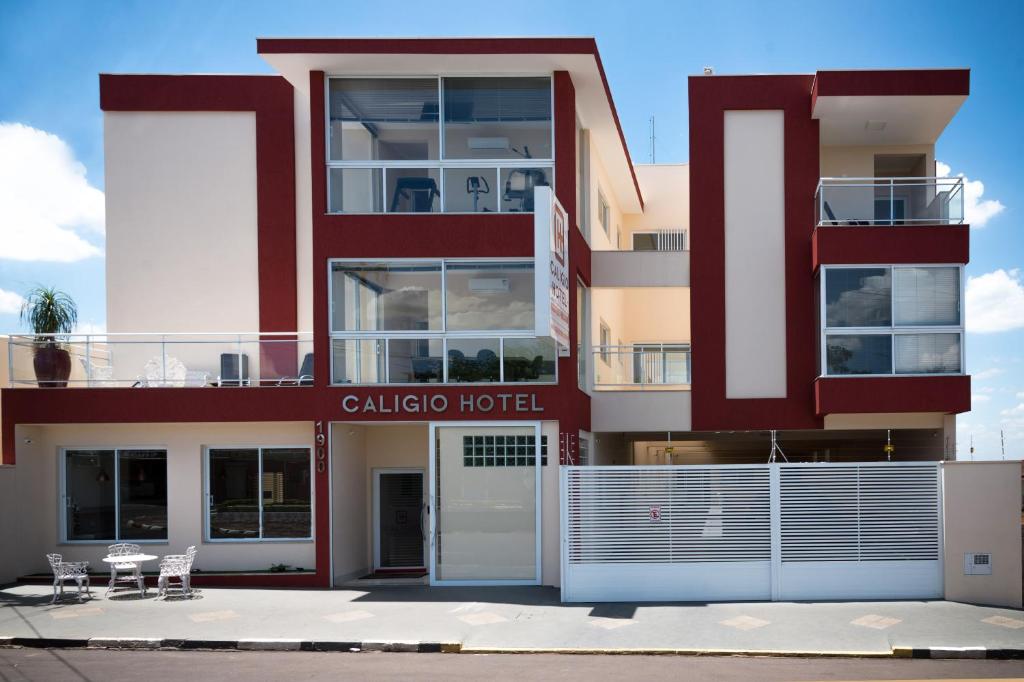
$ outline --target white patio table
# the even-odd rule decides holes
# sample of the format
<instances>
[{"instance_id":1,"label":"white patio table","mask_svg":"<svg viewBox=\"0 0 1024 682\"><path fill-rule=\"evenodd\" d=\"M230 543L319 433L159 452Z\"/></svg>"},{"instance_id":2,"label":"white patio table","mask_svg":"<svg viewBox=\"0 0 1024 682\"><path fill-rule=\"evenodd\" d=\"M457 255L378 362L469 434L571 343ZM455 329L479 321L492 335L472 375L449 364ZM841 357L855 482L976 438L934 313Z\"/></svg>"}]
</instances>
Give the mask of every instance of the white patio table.
<instances>
[{"instance_id":1,"label":"white patio table","mask_svg":"<svg viewBox=\"0 0 1024 682\"><path fill-rule=\"evenodd\" d=\"M144 580L142 573L142 564L147 561L158 559L156 555L140 554L134 554L130 555L108 556L101 560L110 564L111 575L107 593L114 588L117 577L118 565L133 564L133 575L138 587L140 596L144 596L146 590Z\"/></svg>"}]
</instances>

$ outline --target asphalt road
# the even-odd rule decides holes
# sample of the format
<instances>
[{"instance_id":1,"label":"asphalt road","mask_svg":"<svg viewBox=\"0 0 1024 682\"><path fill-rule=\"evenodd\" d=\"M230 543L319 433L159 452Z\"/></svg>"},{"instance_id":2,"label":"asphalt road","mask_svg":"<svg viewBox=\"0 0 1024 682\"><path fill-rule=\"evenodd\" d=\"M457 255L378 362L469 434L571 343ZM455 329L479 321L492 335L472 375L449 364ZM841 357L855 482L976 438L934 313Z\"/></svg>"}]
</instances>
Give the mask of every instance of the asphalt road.
<instances>
[{"instance_id":1,"label":"asphalt road","mask_svg":"<svg viewBox=\"0 0 1024 682\"><path fill-rule=\"evenodd\" d=\"M1024 661L948 661L881 659L841 659L722 657L547 655L462 655L448 654L201 652L160 651L150 652L86 650L0 649L0 680L61 682L65 680L111 682L144 680L148 682L218 680L332 680L343 679L402 680L537 680L542 679L577 680L613 679L731 681L826 680L1024 679Z\"/></svg>"}]
</instances>

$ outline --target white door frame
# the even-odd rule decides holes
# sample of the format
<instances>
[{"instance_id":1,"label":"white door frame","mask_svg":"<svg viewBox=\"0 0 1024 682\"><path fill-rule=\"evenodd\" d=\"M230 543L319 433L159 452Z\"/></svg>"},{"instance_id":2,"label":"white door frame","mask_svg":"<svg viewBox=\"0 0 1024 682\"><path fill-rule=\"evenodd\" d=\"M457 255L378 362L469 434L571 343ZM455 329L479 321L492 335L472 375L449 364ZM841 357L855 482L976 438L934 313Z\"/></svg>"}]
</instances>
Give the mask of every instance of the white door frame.
<instances>
[{"instance_id":1,"label":"white door frame","mask_svg":"<svg viewBox=\"0 0 1024 682\"><path fill-rule=\"evenodd\" d=\"M446 421L429 423L429 483L427 512L429 517L428 549L429 555L429 585L434 586L493 586L540 585L542 580L542 476L541 455L542 421L534 421L492 420L494 421ZM436 553L435 549L437 512L435 495L437 475L437 429L444 427L497 427L533 427L535 439L535 490L536 510L535 533L535 575L533 579L483 580L442 580L437 578ZM554 448L554 456L558 458L557 445L549 443L549 458Z\"/></svg>"},{"instance_id":2,"label":"white door frame","mask_svg":"<svg viewBox=\"0 0 1024 682\"><path fill-rule=\"evenodd\" d=\"M372 499L371 503L372 509L373 541L373 570L375 571L381 568L380 553L380 476L388 474L416 473L421 475L421 507L420 512L421 536L424 530L424 523L423 512L425 508L426 494L426 478L423 467L374 467L372 471L373 478ZM425 560L429 547L426 536L423 540L423 555ZM388 569L413 568L423 568L426 562L424 560L424 565L403 567L387 567Z\"/></svg>"}]
</instances>

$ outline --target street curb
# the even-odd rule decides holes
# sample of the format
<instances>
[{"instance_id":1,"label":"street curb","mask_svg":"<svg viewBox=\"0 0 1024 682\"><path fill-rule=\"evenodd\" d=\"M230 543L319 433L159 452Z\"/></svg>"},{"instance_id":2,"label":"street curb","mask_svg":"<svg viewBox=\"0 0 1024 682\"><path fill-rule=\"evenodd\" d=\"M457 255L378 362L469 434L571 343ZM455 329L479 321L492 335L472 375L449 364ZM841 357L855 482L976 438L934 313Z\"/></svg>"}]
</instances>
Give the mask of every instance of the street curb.
<instances>
[{"instance_id":1,"label":"street curb","mask_svg":"<svg viewBox=\"0 0 1024 682\"><path fill-rule=\"evenodd\" d=\"M262 651L369 652L389 652L467 654L509 654L693 656L739 656L795 658L894 658L937 659L1024 659L1024 648L948 647L894 647L889 651L819 651L732 649L629 648L501 647L465 647L459 642L427 642L403 640L332 641L286 639L258 639L226 640L163 638L122 638L100 637L87 639L67 638L41 638L0 636L0 648L20 647L57 649L76 648L126 650L175 650Z\"/></svg>"},{"instance_id":2,"label":"street curb","mask_svg":"<svg viewBox=\"0 0 1024 682\"><path fill-rule=\"evenodd\" d=\"M18 637L0 636L0 648L18 647L59 649L74 648L132 650L209 650L232 651L274 651L373 652L446 653L459 653L462 648L461 642L426 642L403 640L343 641L324 641L289 639L259 639L225 640L177 638L128 638L100 637L87 639Z\"/></svg>"},{"instance_id":3,"label":"street curb","mask_svg":"<svg viewBox=\"0 0 1024 682\"><path fill-rule=\"evenodd\" d=\"M893 647L892 656L899 658L937 659L1024 659L1024 648L990 648L979 646L974 647Z\"/></svg>"}]
</instances>

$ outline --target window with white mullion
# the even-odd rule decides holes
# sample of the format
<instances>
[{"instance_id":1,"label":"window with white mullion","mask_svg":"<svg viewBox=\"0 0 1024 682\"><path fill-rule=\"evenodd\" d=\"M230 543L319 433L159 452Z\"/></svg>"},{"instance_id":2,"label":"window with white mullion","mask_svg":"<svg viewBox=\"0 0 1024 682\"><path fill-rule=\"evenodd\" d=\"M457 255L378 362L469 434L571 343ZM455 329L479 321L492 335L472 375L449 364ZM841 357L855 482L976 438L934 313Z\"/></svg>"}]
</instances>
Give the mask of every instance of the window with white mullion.
<instances>
[{"instance_id":1,"label":"window with white mullion","mask_svg":"<svg viewBox=\"0 0 1024 682\"><path fill-rule=\"evenodd\" d=\"M844 267L826 266L823 281L822 311L825 322L822 330L823 356L827 375L962 374L962 276L960 266L911 266L866 266Z\"/></svg>"}]
</instances>

